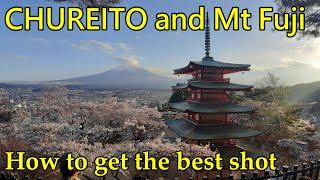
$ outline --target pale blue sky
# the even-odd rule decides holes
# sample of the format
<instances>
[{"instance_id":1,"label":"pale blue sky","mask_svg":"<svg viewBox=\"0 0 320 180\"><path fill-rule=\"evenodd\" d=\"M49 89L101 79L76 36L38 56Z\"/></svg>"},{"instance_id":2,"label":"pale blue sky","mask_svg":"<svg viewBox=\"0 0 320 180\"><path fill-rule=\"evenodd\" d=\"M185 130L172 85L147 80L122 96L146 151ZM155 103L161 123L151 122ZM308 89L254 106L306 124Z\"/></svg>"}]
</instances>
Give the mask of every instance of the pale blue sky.
<instances>
[{"instance_id":1,"label":"pale blue sky","mask_svg":"<svg viewBox=\"0 0 320 180\"><path fill-rule=\"evenodd\" d=\"M212 52L215 59L221 61L253 64L252 72L248 72L236 79L245 83L253 83L268 72L273 72L289 84L293 84L320 80L320 60L319 39L306 39L298 41L297 39L287 39L284 32L272 32L271 29L265 32L258 31L258 10L260 6L274 6L271 0L260 0L255 3L250 0L233 0L215 1L199 0L195 1L175 0L149 1L123 1L122 5L127 7L140 6L147 10L149 17L148 27L139 33L128 30L124 25L120 32L115 32L111 30L100 32L82 32L76 31L70 32L66 31L54 32L49 31L39 32L34 30L30 32L13 32L7 29L3 21L5 13L11 6L29 6L34 9L39 6L52 6L57 7L62 5L46 1L2 1L0 11L0 82L25 81L37 81L63 79L102 72L123 64L131 63L159 74L170 76L173 69L187 65L189 60L200 60L204 53L204 33L200 31L196 32L190 31L184 32L180 31L174 32L159 32L153 29L156 12L184 12L188 14L197 11L200 5L205 5L210 14L211 20L213 15L213 6L222 6L226 13L234 6L240 6L240 8L247 8L253 13L253 17L250 21L254 30L250 32L239 31L241 32L227 31L212 32L213 48ZM21 22L22 16L17 16L14 21Z\"/></svg>"}]
</instances>

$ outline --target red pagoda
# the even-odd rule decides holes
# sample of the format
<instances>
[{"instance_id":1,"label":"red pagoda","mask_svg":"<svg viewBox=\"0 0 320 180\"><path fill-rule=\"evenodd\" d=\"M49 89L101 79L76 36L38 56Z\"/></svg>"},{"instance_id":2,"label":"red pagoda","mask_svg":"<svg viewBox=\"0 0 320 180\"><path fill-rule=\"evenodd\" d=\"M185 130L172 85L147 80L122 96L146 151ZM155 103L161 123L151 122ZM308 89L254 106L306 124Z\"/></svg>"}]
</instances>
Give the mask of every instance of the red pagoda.
<instances>
[{"instance_id":1,"label":"red pagoda","mask_svg":"<svg viewBox=\"0 0 320 180\"><path fill-rule=\"evenodd\" d=\"M202 61L192 61L185 67L174 70L174 74L192 75L192 79L188 80L188 84L178 84L172 88L175 91L186 91L189 95L184 102L174 103L169 103L169 106L179 112L185 113L184 118L180 119L167 120L166 123L177 135L187 142L195 142L199 144L210 143L211 147L218 148L219 151L227 151L236 147L235 139L257 136L260 132L248 129L234 122L234 114L245 113L251 113L256 112L257 108L235 104L230 96L231 92L238 91L247 91L252 90L253 86L242 85L230 83L230 79L224 77L224 75L244 71L250 71L250 64L235 64L216 61L210 55L210 30L208 16L208 12L207 14L205 33L205 57L202 58Z\"/></svg>"}]
</instances>

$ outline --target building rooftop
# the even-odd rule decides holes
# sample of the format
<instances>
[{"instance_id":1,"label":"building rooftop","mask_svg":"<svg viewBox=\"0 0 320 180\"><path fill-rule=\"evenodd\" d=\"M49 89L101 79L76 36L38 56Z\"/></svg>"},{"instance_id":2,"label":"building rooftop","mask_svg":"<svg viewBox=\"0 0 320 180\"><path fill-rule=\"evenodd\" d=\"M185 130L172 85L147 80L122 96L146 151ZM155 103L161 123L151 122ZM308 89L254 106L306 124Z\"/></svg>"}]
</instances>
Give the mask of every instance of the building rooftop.
<instances>
[{"instance_id":1,"label":"building rooftop","mask_svg":"<svg viewBox=\"0 0 320 180\"><path fill-rule=\"evenodd\" d=\"M235 104L218 104L214 103L196 102L192 102L184 101L186 102L176 103L169 103L169 106L177 110L184 112L188 112L207 113L244 113L253 112L257 110L259 108L247 106Z\"/></svg>"},{"instance_id":2,"label":"building rooftop","mask_svg":"<svg viewBox=\"0 0 320 180\"><path fill-rule=\"evenodd\" d=\"M234 139L257 136L261 134L262 133L254 130L252 130L248 129L240 125L236 124L232 124L210 125L202 125L200 124L198 125L190 121L184 119L181 119L177 120L167 120L166 123L178 136L185 138L196 140L211 140L230 139Z\"/></svg>"}]
</instances>

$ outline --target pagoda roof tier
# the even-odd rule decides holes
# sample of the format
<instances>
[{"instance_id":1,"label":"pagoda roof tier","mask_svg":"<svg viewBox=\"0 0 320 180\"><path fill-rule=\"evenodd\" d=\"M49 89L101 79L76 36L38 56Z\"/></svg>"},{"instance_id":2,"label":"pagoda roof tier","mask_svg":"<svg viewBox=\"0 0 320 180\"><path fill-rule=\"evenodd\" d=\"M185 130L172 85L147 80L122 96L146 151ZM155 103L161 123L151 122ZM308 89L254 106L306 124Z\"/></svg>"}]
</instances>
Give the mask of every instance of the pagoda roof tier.
<instances>
[{"instance_id":1,"label":"pagoda roof tier","mask_svg":"<svg viewBox=\"0 0 320 180\"><path fill-rule=\"evenodd\" d=\"M175 120L167 120L166 123L179 137L186 138L194 140L209 140L232 139L236 139L256 136L261 134L263 133L253 130L251 130L240 125L236 124L209 125L207 124L204 125L200 124L196 124L190 121L183 119L177 119Z\"/></svg>"},{"instance_id":2,"label":"pagoda roof tier","mask_svg":"<svg viewBox=\"0 0 320 180\"><path fill-rule=\"evenodd\" d=\"M189 61L191 62L185 67L179 69L175 69L174 72L174 74L186 74L201 68L205 68L206 67L216 69L227 69L231 70L224 73L228 73L242 71L248 71L250 66L252 65L248 64L238 64L228 63L216 61L212 59L212 60L193 61Z\"/></svg>"},{"instance_id":3,"label":"pagoda roof tier","mask_svg":"<svg viewBox=\"0 0 320 180\"><path fill-rule=\"evenodd\" d=\"M188 112L205 113L211 114L216 113L247 113L256 111L259 108L253 108L253 107L235 104L222 104L203 102L194 102L184 101L186 102L174 103L169 103L169 106L177 110L184 112Z\"/></svg>"},{"instance_id":4,"label":"pagoda roof tier","mask_svg":"<svg viewBox=\"0 0 320 180\"><path fill-rule=\"evenodd\" d=\"M172 87L174 90L185 89L189 87L203 89L222 90L236 91L249 90L253 88L253 86L244 85L234 84L226 82L217 82L199 81L195 81L187 84L177 84L177 85Z\"/></svg>"}]
</instances>

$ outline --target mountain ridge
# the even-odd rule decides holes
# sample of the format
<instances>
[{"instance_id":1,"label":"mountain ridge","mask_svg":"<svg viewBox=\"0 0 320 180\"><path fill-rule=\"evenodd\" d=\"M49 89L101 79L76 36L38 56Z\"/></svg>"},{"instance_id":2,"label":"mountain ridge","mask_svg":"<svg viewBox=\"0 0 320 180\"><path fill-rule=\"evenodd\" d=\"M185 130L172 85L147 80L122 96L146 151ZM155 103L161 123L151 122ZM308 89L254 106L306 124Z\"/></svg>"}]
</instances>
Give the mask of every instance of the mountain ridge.
<instances>
[{"instance_id":1,"label":"mountain ridge","mask_svg":"<svg viewBox=\"0 0 320 180\"><path fill-rule=\"evenodd\" d=\"M320 97L319 99L316 99L316 94L320 94L320 81L315 81L317 82L305 83L297 84L289 87L289 101L294 102L305 101L309 102L314 101L320 101Z\"/></svg>"},{"instance_id":2,"label":"mountain ridge","mask_svg":"<svg viewBox=\"0 0 320 180\"><path fill-rule=\"evenodd\" d=\"M173 78L168 77L159 75L151 72L143 68L131 66L120 66L104 72L92 75L73 78L62 80L52 81L46 82L49 84L71 85L78 86L90 87L95 88L109 88L114 89L112 88L131 89L144 89L165 88L167 89L171 87L176 80Z\"/></svg>"},{"instance_id":3,"label":"mountain ridge","mask_svg":"<svg viewBox=\"0 0 320 180\"><path fill-rule=\"evenodd\" d=\"M69 88L94 89L169 89L178 82L184 81L186 79L177 79L168 77L153 73L143 68L131 66L119 66L112 69L99 73L92 75L77 77L68 79L49 81L38 82L14 83L0 83L0 88L17 87L35 87L58 86L60 85ZM316 101L320 101L320 98L317 98L318 94L320 97L320 81L309 83L302 83L291 86L289 86L289 102L309 101L308 102L315 100Z\"/></svg>"}]
</instances>

